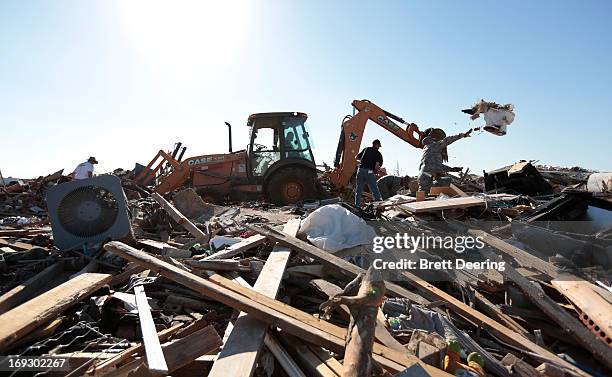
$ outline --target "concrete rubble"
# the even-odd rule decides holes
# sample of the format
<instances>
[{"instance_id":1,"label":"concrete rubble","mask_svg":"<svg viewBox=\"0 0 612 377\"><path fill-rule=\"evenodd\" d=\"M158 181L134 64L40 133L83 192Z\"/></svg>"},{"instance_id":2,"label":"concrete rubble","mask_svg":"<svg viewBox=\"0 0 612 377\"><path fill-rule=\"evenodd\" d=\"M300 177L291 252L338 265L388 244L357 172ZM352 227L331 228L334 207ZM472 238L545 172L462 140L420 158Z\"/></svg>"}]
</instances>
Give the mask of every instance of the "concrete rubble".
<instances>
[{"instance_id":1,"label":"concrete rubble","mask_svg":"<svg viewBox=\"0 0 612 377\"><path fill-rule=\"evenodd\" d=\"M44 195L50 186L70 181L61 171L34 179L15 180L0 188L0 351L1 355L46 356L67 360L66 369L43 372L39 375L104 376L449 376L599 376L612 375L612 196L609 173L599 173L576 167L560 168L523 161L478 176L468 171L451 175L452 185L433 189L439 194L418 202L409 188L388 199L358 208L337 197L279 207L262 201L207 203L187 185L162 197L134 183L132 172L119 169L112 173L120 178L127 201L133 235L130 240L108 240L69 250L56 249ZM505 262L505 268L468 270L439 268L425 271L399 270L381 273L370 267L376 255L397 263L405 250L393 245L378 255L370 245L340 226L334 227L333 213L342 213L342 224L361 224L378 237L435 235L480 237L484 247L461 250L462 263ZM457 257L456 250L441 246L426 249L411 243L437 264ZM313 228L311 213L324 213L330 225L309 234L299 231L302 222Z\"/></svg>"}]
</instances>

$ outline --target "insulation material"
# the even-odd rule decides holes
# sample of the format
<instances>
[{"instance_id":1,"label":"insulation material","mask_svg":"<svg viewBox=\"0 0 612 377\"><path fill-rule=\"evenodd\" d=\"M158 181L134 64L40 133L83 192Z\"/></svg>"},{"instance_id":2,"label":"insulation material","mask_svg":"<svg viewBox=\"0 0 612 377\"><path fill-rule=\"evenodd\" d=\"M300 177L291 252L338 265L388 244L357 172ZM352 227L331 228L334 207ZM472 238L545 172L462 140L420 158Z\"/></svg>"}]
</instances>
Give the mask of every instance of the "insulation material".
<instances>
[{"instance_id":1,"label":"insulation material","mask_svg":"<svg viewBox=\"0 0 612 377\"><path fill-rule=\"evenodd\" d=\"M332 253L343 249L366 244L371 244L376 236L375 230L362 219L341 206L333 204L321 207L313 212L303 220L300 229L300 234L305 234L308 240L317 247Z\"/></svg>"},{"instance_id":2,"label":"insulation material","mask_svg":"<svg viewBox=\"0 0 612 377\"><path fill-rule=\"evenodd\" d=\"M485 123L484 130L496 135L501 136L505 135L507 131L507 126L513 122L515 117L514 108L513 104L500 105L494 102L488 102L481 99L480 101L475 104L469 109L461 110L465 113L470 114L472 120L478 119L482 113Z\"/></svg>"}]
</instances>

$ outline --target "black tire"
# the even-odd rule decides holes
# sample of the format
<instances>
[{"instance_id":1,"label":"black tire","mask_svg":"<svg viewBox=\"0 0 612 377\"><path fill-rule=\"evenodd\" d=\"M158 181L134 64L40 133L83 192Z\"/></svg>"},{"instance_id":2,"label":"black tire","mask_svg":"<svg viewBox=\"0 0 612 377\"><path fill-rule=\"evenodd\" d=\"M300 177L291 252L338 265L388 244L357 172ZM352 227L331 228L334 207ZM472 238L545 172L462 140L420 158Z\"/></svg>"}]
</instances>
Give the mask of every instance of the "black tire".
<instances>
[{"instance_id":1,"label":"black tire","mask_svg":"<svg viewBox=\"0 0 612 377\"><path fill-rule=\"evenodd\" d=\"M316 171L307 168L296 166L292 166L279 169L269 179L266 186L268 195L271 202L275 204L286 205L309 199L316 199Z\"/></svg>"}]
</instances>

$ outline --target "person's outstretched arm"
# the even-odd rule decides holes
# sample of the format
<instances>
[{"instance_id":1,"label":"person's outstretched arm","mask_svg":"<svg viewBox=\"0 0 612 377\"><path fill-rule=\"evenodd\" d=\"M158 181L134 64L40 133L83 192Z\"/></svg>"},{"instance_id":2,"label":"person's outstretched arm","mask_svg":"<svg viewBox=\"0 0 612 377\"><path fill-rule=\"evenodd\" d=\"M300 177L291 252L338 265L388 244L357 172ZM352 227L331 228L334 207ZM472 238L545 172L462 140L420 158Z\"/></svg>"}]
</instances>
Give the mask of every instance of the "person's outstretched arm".
<instances>
[{"instance_id":1,"label":"person's outstretched arm","mask_svg":"<svg viewBox=\"0 0 612 377\"><path fill-rule=\"evenodd\" d=\"M469 137L472 131L472 129L469 130L469 131L455 135L446 137L440 142L443 146L447 146L460 139L464 138Z\"/></svg>"}]
</instances>

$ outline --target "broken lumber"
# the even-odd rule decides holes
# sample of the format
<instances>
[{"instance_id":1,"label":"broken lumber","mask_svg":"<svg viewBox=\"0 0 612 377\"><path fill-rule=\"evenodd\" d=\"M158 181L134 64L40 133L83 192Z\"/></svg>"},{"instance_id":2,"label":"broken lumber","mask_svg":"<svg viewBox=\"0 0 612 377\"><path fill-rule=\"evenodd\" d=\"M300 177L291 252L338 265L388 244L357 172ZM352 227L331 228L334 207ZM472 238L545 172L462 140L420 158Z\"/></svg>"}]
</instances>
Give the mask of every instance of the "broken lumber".
<instances>
[{"instance_id":1,"label":"broken lumber","mask_svg":"<svg viewBox=\"0 0 612 377\"><path fill-rule=\"evenodd\" d=\"M64 269L62 263L55 263L11 290L0 296L0 314L4 313L13 308L23 303L31 298L40 290L44 287Z\"/></svg>"},{"instance_id":2,"label":"broken lumber","mask_svg":"<svg viewBox=\"0 0 612 377\"><path fill-rule=\"evenodd\" d=\"M508 353L500 362L505 366L511 368L511 370L521 376L526 377L543 377L535 368L528 364L524 361L518 358L514 354Z\"/></svg>"},{"instance_id":3,"label":"broken lumber","mask_svg":"<svg viewBox=\"0 0 612 377\"><path fill-rule=\"evenodd\" d=\"M339 353L344 353L344 339L345 329L321 320L281 302L270 298L256 291L244 287L228 279L215 274L207 280L117 241L112 241L103 246L106 250L125 259L135 262L172 280L204 295L234 308L251 314L256 318L267 323L278 327L300 338ZM398 372L415 363L421 363L418 359L375 343L374 348L374 360L387 369ZM448 376L448 374L436 368L423 365L433 376Z\"/></svg>"},{"instance_id":4,"label":"broken lumber","mask_svg":"<svg viewBox=\"0 0 612 377\"><path fill-rule=\"evenodd\" d=\"M397 275L414 287L427 299L433 301L442 300L447 303L447 307L491 332L502 340L522 349L538 354L542 358L571 370L580 375L586 375L583 371L551 352L483 314L447 293L409 272L404 271ZM348 262L297 238L288 236L269 227L259 227L247 226L253 230L269 238L292 248L295 252L305 254L313 258L323 264L344 272L350 276L356 275L364 270ZM385 282L387 290L401 297L406 297L412 300L413 296L420 297L413 293L389 282ZM409 292L412 296L403 296L402 291Z\"/></svg>"},{"instance_id":5,"label":"broken lumber","mask_svg":"<svg viewBox=\"0 0 612 377\"><path fill-rule=\"evenodd\" d=\"M266 237L256 234L230 246L226 249L218 252L212 255L204 257L205 258L194 257L194 259L211 260L230 258L236 255L253 248L258 246L266 241Z\"/></svg>"},{"instance_id":6,"label":"broken lumber","mask_svg":"<svg viewBox=\"0 0 612 377\"><path fill-rule=\"evenodd\" d=\"M213 327L210 325L183 338L162 345L163 354L162 356L167 362L168 373L171 373L190 363L199 357L215 350L221 345L221 339ZM145 376L155 376L156 374L150 372L142 362L141 360L135 360L110 373L110 376L123 376L128 375ZM134 373L130 371L137 369Z\"/></svg>"},{"instance_id":7,"label":"broken lumber","mask_svg":"<svg viewBox=\"0 0 612 377\"><path fill-rule=\"evenodd\" d=\"M66 316L61 316L54 319L47 323L42 325L28 333L14 342L11 347L16 348L39 340L43 338L51 336L60 325L66 321Z\"/></svg>"},{"instance_id":8,"label":"broken lumber","mask_svg":"<svg viewBox=\"0 0 612 377\"><path fill-rule=\"evenodd\" d=\"M344 377L352 377L369 376L372 371L372 354L378 310L384 300L385 286L379 271L370 266L365 274L360 274L353 282L349 283L343 293L332 298L321 305L321 309L329 309L341 305L347 305L351 313L351 320L348 328L342 375ZM360 284L357 294L348 296L353 289L353 284Z\"/></svg>"},{"instance_id":9,"label":"broken lumber","mask_svg":"<svg viewBox=\"0 0 612 377\"><path fill-rule=\"evenodd\" d=\"M474 291L475 296L474 297L477 308L481 309L483 312L489 315L493 318L497 320L510 329L511 329L529 339L533 340L531 334L511 317L503 312L499 307L490 301L483 295L477 291Z\"/></svg>"},{"instance_id":10,"label":"broken lumber","mask_svg":"<svg viewBox=\"0 0 612 377\"><path fill-rule=\"evenodd\" d=\"M569 333L575 337L577 341L597 359L612 370L612 348L597 337L575 318L562 308L544 292L540 286L533 283L519 273L511 266L506 264L504 271L500 271L505 278L516 283L524 294L549 317ZM501 257L490 251L484 249L479 252L492 260L501 260Z\"/></svg>"},{"instance_id":11,"label":"broken lumber","mask_svg":"<svg viewBox=\"0 0 612 377\"><path fill-rule=\"evenodd\" d=\"M230 375L235 376L251 376L255 368L256 362L267 332L268 324L257 320L243 312L239 316L235 323L231 332L210 372L209 377ZM271 298L276 298L291 252L291 250L283 246L275 246L268 258L257 280L254 285L253 289ZM291 235L296 235L299 229L300 219L293 219L284 226L283 231Z\"/></svg>"},{"instance_id":12,"label":"broken lumber","mask_svg":"<svg viewBox=\"0 0 612 377\"><path fill-rule=\"evenodd\" d=\"M269 350L274 356L289 377L306 377L305 375L294 360L287 352L283 346L277 340L275 335L268 331L266 334L264 342L266 346Z\"/></svg>"},{"instance_id":13,"label":"broken lumber","mask_svg":"<svg viewBox=\"0 0 612 377\"><path fill-rule=\"evenodd\" d=\"M335 373L340 376L342 374L342 370L343 366L337 359L333 357L330 352L320 347L309 345L308 348L311 351L328 367Z\"/></svg>"},{"instance_id":14,"label":"broken lumber","mask_svg":"<svg viewBox=\"0 0 612 377\"><path fill-rule=\"evenodd\" d=\"M205 239L207 236L207 234L201 230L175 208L172 204L165 200L162 196L157 193L153 193L152 196L158 203L176 222L182 226L192 235L197 239Z\"/></svg>"},{"instance_id":15,"label":"broken lumber","mask_svg":"<svg viewBox=\"0 0 612 377\"><path fill-rule=\"evenodd\" d=\"M112 370L115 366L130 358L132 355L136 355L142 352L145 344L141 343L124 350L110 358L109 358L97 363L87 371L87 375L92 375L101 376ZM180 330L183 326L183 324L178 324L167 329L165 329L157 333L158 339L161 341L165 341Z\"/></svg>"},{"instance_id":16,"label":"broken lumber","mask_svg":"<svg viewBox=\"0 0 612 377\"><path fill-rule=\"evenodd\" d=\"M184 337L162 346L165 359L167 360L168 369L170 373L188 364L200 356L216 350L222 343L221 339L212 324L202 329L196 331Z\"/></svg>"},{"instance_id":17,"label":"broken lumber","mask_svg":"<svg viewBox=\"0 0 612 377\"><path fill-rule=\"evenodd\" d=\"M250 272L251 270L250 265L245 265L240 263L240 261L231 259L218 259L214 260L185 260L184 263L192 268L205 270L216 271L229 271Z\"/></svg>"},{"instance_id":18,"label":"broken lumber","mask_svg":"<svg viewBox=\"0 0 612 377\"><path fill-rule=\"evenodd\" d=\"M162 374L168 374L168 369L157 333L156 327L151 314L151 309L148 303L146 294L143 285L136 285L134 288L135 299L139 317L142 336L148 368L151 372Z\"/></svg>"},{"instance_id":19,"label":"broken lumber","mask_svg":"<svg viewBox=\"0 0 612 377\"><path fill-rule=\"evenodd\" d=\"M385 325L385 316L379 308L377 315L377 320L375 334L376 339L388 347L404 352L405 350L404 346L391 335ZM309 283L311 286L322 292L330 298L337 295L341 294L343 290L338 286L323 279L312 279ZM345 313L348 319L350 315L349 309L344 305L340 305L339 309Z\"/></svg>"},{"instance_id":20,"label":"broken lumber","mask_svg":"<svg viewBox=\"0 0 612 377\"><path fill-rule=\"evenodd\" d=\"M558 275L558 269L553 265L535 256L488 233L480 230L471 229L467 232L474 236L479 237L486 243L510 257L514 259L522 266L526 268L533 269L552 278L556 278Z\"/></svg>"},{"instance_id":21,"label":"broken lumber","mask_svg":"<svg viewBox=\"0 0 612 377\"><path fill-rule=\"evenodd\" d=\"M0 348L0 352L4 352L8 350L13 343L18 339L42 324L55 318L65 310L89 295L111 280L111 275L107 274L91 273L85 273L58 286L0 315Z\"/></svg>"},{"instance_id":22,"label":"broken lumber","mask_svg":"<svg viewBox=\"0 0 612 377\"><path fill-rule=\"evenodd\" d=\"M38 246L18 241L10 241L3 238L0 238L0 247L2 247L6 246L18 251L25 251L30 250L33 248L38 248Z\"/></svg>"},{"instance_id":23,"label":"broken lumber","mask_svg":"<svg viewBox=\"0 0 612 377\"><path fill-rule=\"evenodd\" d=\"M301 240L295 237L290 237L268 226L259 227L244 225L248 228L288 247L290 247L296 252L305 254L313 258L325 266L329 267L333 270L341 272L345 276L352 278L365 271L365 270L345 260ZM416 303L424 305L430 302L419 295L389 281L385 281L386 290L396 296L407 298Z\"/></svg>"},{"instance_id":24,"label":"broken lumber","mask_svg":"<svg viewBox=\"0 0 612 377\"><path fill-rule=\"evenodd\" d=\"M465 192L455 185L451 183L449 187L456 192L456 194L460 196L461 197L469 197L469 195L465 193Z\"/></svg>"},{"instance_id":25,"label":"broken lumber","mask_svg":"<svg viewBox=\"0 0 612 377\"><path fill-rule=\"evenodd\" d=\"M341 373L337 373L314 353L306 344L299 342L299 340L292 336L284 335L282 338L283 341L304 370L307 372L308 376L317 377L339 377Z\"/></svg>"},{"instance_id":26,"label":"broken lumber","mask_svg":"<svg viewBox=\"0 0 612 377\"><path fill-rule=\"evenodd\" d=\"M476 206L484 206L486 202L484 199L475 197L461 197L457 198L453 198L441 200L433 200L414 202L406 203L401 205L401 208L411 213L416 214L438 211L459 208L466 208Z\"/></svg>"}]
</instances>

